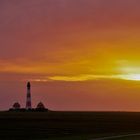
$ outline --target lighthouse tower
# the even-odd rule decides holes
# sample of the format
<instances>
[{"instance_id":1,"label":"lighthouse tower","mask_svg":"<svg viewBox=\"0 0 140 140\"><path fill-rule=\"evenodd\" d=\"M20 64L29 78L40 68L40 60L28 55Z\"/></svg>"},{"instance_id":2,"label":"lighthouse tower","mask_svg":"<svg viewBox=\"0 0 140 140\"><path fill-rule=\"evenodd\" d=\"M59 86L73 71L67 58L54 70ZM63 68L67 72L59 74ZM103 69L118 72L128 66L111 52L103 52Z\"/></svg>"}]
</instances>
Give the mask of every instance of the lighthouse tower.
<instances>
[{"instance_id":1,"label":"lighthouse tower","mask_svg":"<svg viewBox=\"0 0 140 140\"><path fill-rule=\"evenodd\" d=\"M27 84L27 92L26 105L26 110L28 110L32 109L31 98L31 85L29 81Z\"/></svg>"}]
</instances>

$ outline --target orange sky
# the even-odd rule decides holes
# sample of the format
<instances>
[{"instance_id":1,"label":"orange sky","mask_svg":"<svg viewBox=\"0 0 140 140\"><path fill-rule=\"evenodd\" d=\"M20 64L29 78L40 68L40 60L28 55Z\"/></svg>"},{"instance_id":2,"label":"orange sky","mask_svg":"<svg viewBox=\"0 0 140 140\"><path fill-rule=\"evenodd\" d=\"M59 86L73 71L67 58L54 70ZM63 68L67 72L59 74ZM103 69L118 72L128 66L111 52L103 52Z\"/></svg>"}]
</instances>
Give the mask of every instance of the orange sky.
<instances>
[{"instance_id":1,"label":"orange sky","mask_svg":"<svg viewBox=\"0 0 140 140\"><path fill-rule=\"evenodd\" d=\"M14 0L10 1L6 0L2 0L0 3L0 78L0 109L6 109L15 101L19 100L24 107L25 94L26 92L25 85L26 81L31 80L33 87L33 91L32 95L34 100L34 105L41 100L50 108L56 110L97 110L140 111L140 59L140 8L140 0L119 0L115 1L111 0L44 0Z\"/></svg>"}]
</instances>

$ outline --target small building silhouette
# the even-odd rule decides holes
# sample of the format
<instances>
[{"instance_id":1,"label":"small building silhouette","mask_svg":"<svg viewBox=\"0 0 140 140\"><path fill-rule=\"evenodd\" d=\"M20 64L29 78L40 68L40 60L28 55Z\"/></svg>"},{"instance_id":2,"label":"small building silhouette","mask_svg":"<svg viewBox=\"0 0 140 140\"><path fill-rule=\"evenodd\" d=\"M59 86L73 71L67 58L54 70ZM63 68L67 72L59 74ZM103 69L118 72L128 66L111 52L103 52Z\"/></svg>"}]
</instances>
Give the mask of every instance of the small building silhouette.
<instances>
[{"instance_id":1,"label":"small building silhouette","mask_svg":"<svg viewBox=\"0 0 140 140\"><path fill-rule=\"evenodd\" d=\"M38 103L37 107L35 108L39 110L41 109L41 110L45 109L45 107L43 103L42 102Z\"/></svg>"},{"instance_id":2,"label":"small building silhouette","mask_svg":"<svg viewBox=\"0 0 140 140\"><path fill-rule=\"evenodd\" d=\"M17 102L13 104L13 108L11 109L18 110L21 108L21 107L19 103Z\"/></svg>"}]
</instances>

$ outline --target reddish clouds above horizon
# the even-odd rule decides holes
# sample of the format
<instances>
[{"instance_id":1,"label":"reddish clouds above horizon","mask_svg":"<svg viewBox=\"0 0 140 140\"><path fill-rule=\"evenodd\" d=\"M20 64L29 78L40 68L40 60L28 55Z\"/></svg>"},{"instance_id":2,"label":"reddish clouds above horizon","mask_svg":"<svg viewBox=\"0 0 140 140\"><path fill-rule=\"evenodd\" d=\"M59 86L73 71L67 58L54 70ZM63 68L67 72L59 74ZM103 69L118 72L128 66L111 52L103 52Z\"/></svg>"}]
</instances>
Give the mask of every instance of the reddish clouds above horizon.
<instances>
[{"instance_id":1,"label":"reddish clouds above horizon","mask_svg":"<svg viewBox=\"0 0 140 140\"><path fill-rule=\"evenodd\" d=\"M41 100L50 108L56 110L97 110L140 111L140 26L140 0L19 0L1 0L0 3L0 82L0 109L8 108L13 102L19 100L24 106L24 96L26 92L25 87L25 82L29 80L33 83L33 93L34 105Z\"/></svg>"}]
</instances>

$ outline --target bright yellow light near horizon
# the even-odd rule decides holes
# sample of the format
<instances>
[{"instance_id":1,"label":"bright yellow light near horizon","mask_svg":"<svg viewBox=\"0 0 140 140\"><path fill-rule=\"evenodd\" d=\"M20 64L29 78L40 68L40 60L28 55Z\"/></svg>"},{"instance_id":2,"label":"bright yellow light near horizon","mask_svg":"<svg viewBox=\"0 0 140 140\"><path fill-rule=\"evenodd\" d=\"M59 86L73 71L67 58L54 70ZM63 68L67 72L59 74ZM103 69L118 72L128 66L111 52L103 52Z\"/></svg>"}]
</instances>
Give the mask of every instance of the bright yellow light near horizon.
<instances>
[{"instance_id":1,"label":"bright yellow light near horizon","mask_svg":"<svg viewBox=\"0 0 140 140\"><path fill-rule=\"evenodd\" d=\"M120 79L127 80L136 81L140 81L140 66L139 62L134 61L136 62L126 61L121 61L120 65L121 63L121 65L119 69L120 73L121 73L120 78Z\"/></svg>"},{"instance_id":2,"label":"bright yellow light near horizon","mask_svg":"<svg viewBox=\"0 0 140 140\"><path fill-rule=\"evenodd\" d=\"M122 79L134 81L140 81L140 74L129 74L125 75L122 75Z\"/></svg>"}]
</instances>

